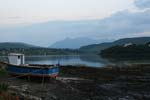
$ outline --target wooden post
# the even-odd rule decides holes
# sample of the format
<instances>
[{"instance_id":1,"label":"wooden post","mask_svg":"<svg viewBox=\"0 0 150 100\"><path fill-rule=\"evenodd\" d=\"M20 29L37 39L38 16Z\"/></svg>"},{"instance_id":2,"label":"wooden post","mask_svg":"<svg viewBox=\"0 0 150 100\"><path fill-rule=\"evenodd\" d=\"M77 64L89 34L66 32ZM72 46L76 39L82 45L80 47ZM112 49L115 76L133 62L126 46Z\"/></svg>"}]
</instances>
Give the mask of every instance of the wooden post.
<instances>
[{"instance_id":1,"label":"wooden post","mask_svg":"<svg viewBox=\"0 0 150 100\"><path fill-rule=\"evenodd\" d=\"M30 75L28 73L28 81L30 81Z\"/></svg>"},{"instance_id":2,"label":"wooden post","mask_svg":"<svg viewBox=\"0 0 150 100\"><path fill-rule=\"evenodd\" d=\"M44 71L43 69L43 73L42 82L42 87L44 84Z\"/></svg>"}]
</instances>

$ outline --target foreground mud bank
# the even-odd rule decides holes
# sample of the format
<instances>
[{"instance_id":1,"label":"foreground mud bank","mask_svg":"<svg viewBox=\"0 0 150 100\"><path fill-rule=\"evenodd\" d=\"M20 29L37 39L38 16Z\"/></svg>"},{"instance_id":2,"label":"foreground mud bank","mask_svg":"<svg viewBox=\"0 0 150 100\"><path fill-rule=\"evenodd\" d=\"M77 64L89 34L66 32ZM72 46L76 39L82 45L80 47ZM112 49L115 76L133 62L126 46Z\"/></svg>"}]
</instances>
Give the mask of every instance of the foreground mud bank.
<instances>
[{"instance_id":1,"label":"foreground mud bank","mask_svg":"<svg viewBox=\"0 0 150 100\"><path fill-rule=\"evenodd\" d=\"M9 90L8 92L14 95L20 96L20 100L150 100L150 65L148 64L139 64L137 65L126 65L122 66L112 65L101 68L92 68L83 66L61 66L60 69L60 74L58 78L54 80L47 81L43 83L40 80L36 81L31 80L29 81L25 79L12 78L11 76L7 75L1 76L0 78L0 82L6 83L9 84Z\"/></svg>"}]
</instances>

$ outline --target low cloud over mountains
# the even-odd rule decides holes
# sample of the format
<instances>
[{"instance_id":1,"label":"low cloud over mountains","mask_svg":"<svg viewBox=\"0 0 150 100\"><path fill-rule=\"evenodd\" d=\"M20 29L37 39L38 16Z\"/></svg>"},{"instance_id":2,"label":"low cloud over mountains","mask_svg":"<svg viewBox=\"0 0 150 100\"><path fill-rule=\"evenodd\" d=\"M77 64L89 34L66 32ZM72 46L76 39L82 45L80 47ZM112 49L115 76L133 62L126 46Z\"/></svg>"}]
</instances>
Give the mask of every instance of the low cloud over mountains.
<instances>
[{"instance_id":1,"label":"low cloud over mountains","mask_svg":"<svg viewBox=\"0 0 150 100\"><path fill-rule=\"evenodd\" d=\"M135 5L139 8L143 9L146 8L150 8L150 0L135 0Z\"/></svg>"},{"instance_id":2,"label":"low cloud over mountains","mask_svg":"<svg viewBox=\"0 0 150 100\"><path fill-rule=\"evenodd\" d=\"M134 4L135 6L136 11L132 11L128 9L117 12L108 17L102 19L74 21L52 21L41 23L26 26L22 27L8 28L0 28L0 32L1 36L0 37L0 41L4 41L23 42L30 43L42 46L48 46L56 42L57 41L65 39L67 37L74 38L83 37L87 38L89 37L100 40L103 39L115 39L127 37L142 36L150 36L150 0L135 0ZM136 6L137 7L139 8L137 10ZM7 37L8 38L10 39L8 41Z\"/></svg>"}]
</instances>

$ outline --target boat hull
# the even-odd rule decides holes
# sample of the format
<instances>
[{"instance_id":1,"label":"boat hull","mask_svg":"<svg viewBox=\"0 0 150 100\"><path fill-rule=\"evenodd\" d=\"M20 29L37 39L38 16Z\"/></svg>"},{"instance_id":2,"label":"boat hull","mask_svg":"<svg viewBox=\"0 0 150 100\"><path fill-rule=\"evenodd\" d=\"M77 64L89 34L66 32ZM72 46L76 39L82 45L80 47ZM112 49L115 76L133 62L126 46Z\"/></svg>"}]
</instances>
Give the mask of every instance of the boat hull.
<instances>
[{"instance_id":1,"label":"boat hull","mask_svg":"<svg viewBox=\"0 0 150 100\"><path fill-rule=\"evenodd\" d=\"M50 67L42 65L31 66L29 65L24 65L20 66L8 64L7 66L7 70L9 74L18 76L23 77L27 76L36 77L52 78L54 78L58 76L59 72L59 66L50 66Z\"/></svg>"}]
</instances>

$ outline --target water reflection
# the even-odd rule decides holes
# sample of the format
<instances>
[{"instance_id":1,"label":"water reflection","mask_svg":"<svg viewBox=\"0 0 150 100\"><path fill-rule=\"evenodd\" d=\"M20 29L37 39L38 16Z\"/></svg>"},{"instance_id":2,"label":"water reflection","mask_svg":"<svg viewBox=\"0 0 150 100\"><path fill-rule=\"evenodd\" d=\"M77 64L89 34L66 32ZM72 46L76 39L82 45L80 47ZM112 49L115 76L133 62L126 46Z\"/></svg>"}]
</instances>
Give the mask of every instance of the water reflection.
<instances>
[{"instance_id":1,"label":"water reflection","mask_svg":"<svg viewBox=\"0 0 150 100\"><path fill-rule=\"evenodd\" d=\"M84 61L94 62L98 62L109 63L108 60L103 58L98 55L80 55L80 59Z\"/></svg>"},{"instance_id":2,"label":"water reflection","mask_svg":"<svg viewBox=\"0 0 150 100\"><path fill-rule=\"evenodd\" d=\"M52 56L38 56L26 57L26 63L35 64L55 64L59 63L63 65L82 65L97 67L101 67L108 63L108 61L101 58L101 57L94 55L56 55Z\"/></svg>"},{"instance_id":3,"label":"water reflection","mask_svg":"<svg viewBox=\"0 0 150 100\"><path fill-rule=\"evenodd\" d=\"M28 56L24 59L26 59L26 63L29 64L58 64L58 63L62 65L83 65L93 67L100 67L104 66L108 64L123 64L125 63L130 64L137 63L135 64L140 63L150 63L150 59L143 60L141 59L137 59L139 60L135 59L134 60L128 59L104 59L102 58L98 55L53 55L49 56ZM7 57L0 57L0 61L8 61Z\"/></svg>"}]
</instances>

